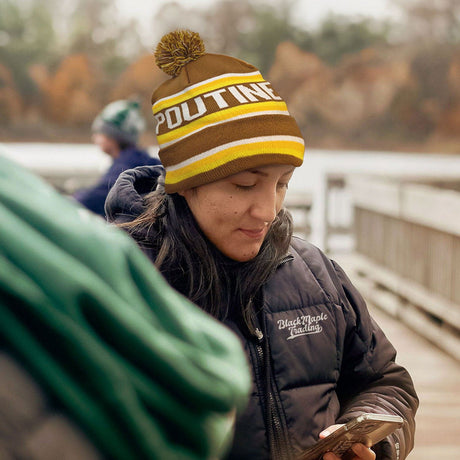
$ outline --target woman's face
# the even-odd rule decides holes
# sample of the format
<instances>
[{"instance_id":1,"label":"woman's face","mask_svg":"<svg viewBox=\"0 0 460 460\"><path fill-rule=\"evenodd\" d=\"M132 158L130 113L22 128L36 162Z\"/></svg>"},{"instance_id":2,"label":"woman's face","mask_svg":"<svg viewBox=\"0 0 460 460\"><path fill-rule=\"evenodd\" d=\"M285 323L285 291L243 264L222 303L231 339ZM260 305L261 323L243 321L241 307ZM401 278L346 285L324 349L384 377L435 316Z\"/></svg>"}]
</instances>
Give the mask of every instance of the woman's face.
<instances>
[{"instance_id":1,"label":"woman's face","mask_svg":"<svg viewBox=\"0 0 460 460\"><path fill-rule=\"evenodd\" d=\"M234 260L242 262L250 260L257 255L271 224L282 207L289 181L295 168L290 165L270 165L247 170L217 181L190 189L180 193L186 200L199 226L208 239L225 255Z\"/></svg>"}]
</instances>

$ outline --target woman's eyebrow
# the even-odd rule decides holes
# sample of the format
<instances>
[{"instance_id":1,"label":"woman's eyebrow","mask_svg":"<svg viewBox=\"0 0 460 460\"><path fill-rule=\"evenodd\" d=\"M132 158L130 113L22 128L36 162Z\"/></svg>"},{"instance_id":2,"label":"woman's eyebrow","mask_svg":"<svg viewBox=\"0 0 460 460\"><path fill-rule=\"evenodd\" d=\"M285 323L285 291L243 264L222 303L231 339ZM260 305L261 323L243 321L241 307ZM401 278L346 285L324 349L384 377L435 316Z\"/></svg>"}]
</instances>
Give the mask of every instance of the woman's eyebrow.
<instances>
[{"instance_id":1,"label":"woman's eyebrow","mask_svg":"<svg viewBox=\"0 0 460 460\"><path fill-rule=\"evenodd\" d=\"M248 170L248 172L260 175L264 177L267 177L269 174L261 170L255 169L251 169L253 170ZM292 169L289 170L282 174L283 177L293 172L295 168L293 166Z\"/></svg>"},{"instance_id":2,"label":"woman's eyebrow","mask_svg":"<svg viewBox=\"0 0 460 460\"><path fill-rule=\"evenodd\" d=\"M257 174L262 176L267 178L268 174L262 171L256 169L254 170L250 170L249 172L253 174Z\"/></svg>"}]
</instances>

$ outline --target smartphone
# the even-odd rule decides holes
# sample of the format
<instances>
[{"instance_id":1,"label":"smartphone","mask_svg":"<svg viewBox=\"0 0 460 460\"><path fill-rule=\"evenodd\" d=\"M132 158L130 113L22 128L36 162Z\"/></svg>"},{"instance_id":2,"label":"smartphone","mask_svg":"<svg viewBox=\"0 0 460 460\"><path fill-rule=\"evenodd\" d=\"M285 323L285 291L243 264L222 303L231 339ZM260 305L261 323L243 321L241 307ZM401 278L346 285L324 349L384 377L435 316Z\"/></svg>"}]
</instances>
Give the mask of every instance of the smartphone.
<instances>
[{"instance_id":1,"label":"smartphone","mask_svg":"<svg viewBox=\"0 0 460 460\"><path fill-rule=\"evenodd\" d=\"M332 452L340 457L345 455L354 443L361 443L369 447L377 443L403 425L403 419L399 416L369 413L364 413L342 426L325 438L321 439L315 444L303 452L298 458L298 460L321 460L323 455L328 452Z\"/></svg>"}]
</instances>

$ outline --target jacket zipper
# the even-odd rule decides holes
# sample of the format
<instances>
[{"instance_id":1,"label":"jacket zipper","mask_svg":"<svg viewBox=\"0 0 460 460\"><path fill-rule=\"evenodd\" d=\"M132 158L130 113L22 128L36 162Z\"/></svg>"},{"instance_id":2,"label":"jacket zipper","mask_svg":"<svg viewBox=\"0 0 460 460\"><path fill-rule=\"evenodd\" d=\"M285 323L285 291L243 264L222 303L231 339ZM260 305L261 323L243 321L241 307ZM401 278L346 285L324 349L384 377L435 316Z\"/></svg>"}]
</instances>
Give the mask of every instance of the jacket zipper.
<instances>
[{"instance_id":1,"label":"jacket zipper","mask_svg":"<svg viewBox=\"0 0 460 460\"><path fill-rule=\"evenodd\" d=\"M285 425L282 422L280 411L279 401L275 394L274 382L271 373L271 367L268 362L269 358L268 353L265 352L263 344L264 336L260 329L256 328L257 341L255 345L259 369L265 370L265 372L259 372L259 376L262 378L263 382L262 386L265 390L266 399L265 403L266 421L271 458L274 460L289 460L291 457L288 451L289 444Z\"/></svg>"},{"instance_id":2,"label":"jacket zipper","mask_svg":"<svg viewBox=\"0 0 460 460\"><path fill-rule=\"evenodd\" d=\"M282 258L277 267L278 268L279 268L284 265L288 262L293 260L295 258L291 255L293 254L288 254Z\"/></svg>"}]
</instances>

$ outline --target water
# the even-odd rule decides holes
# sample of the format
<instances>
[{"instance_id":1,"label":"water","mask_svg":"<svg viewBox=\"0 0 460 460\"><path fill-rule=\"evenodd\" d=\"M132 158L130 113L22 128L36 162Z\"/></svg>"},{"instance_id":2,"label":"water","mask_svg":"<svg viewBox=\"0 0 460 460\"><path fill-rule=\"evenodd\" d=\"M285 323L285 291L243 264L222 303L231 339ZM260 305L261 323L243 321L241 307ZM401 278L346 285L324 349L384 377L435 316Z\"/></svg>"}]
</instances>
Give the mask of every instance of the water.
<instances>
[{"instance_id":1,"label":"water","mask_svg":"<svg viewBox=\"0 0 460 460\"><path fill-rule=\"evenodd\" d=\"M326 195L326 175L331 174L370 174L382 177L392 177L446 179L460 179L460 155L448 154L402 153L367 151L307 150L304 163L294 174L289 187L288 196L303 194L311 196L313 204L310 218L312 229L310 240L322 248L324 245L325 210L327 195L332 208L328 219L347 225L351 218L351 197L346 189ZM0 143L0 150L8 156L38 174L46 176L60 175L69 177L87 174L99 175L110 165L110 159L95 146L90 144ZM156 148L150 148L151 155L156 155Z\"/></svg>"},{"instance_id":2,"label":"water","mask_svg":"<svg viewBox=\"0 0 460 460\"><path fill-rule=\"evenodd\" d=\"M57 174L78 175L89 171L97 173L102 173L110 164L110 158L102 152L94 144L68 144L34 143L0 143L0 152L6 154L7 156L38 174L51 175Z\"/></svg>"}]
</instances>

